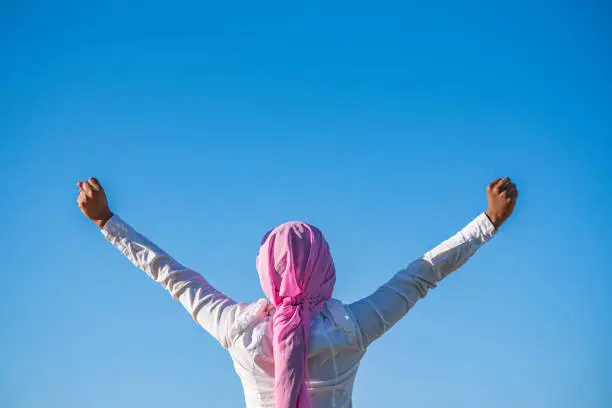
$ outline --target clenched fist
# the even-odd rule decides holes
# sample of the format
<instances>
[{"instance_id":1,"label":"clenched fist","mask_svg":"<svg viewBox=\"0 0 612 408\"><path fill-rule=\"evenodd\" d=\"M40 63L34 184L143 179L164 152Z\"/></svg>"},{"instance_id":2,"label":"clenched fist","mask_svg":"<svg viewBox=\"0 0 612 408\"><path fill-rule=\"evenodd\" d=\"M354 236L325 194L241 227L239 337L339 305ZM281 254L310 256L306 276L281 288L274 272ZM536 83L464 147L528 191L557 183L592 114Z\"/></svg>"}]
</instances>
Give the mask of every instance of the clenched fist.
<instances>
[{"instance_id":1,"label":"clenched fist","mask_svg":"<svg viewBox=\"0 0 612 408\"><path fill-rule=\"evenodd\" d=\"M100 228L104 227L107 221L111 218L113 214L110 210L104 190L96 178L90 178L89 180L82 182L77 182L80 191L77 201L79 207L85 216L95 223Z\"/></svg>"},{"instance_id":2,"label":"clenched fist","mask_svg":"<svg viewBox=\"0 0 612 408\"><path fill-rule=\"evenodd\" d=\"M515 184L514 185L508 176L502 179L497 179L490 183L487 188L488 210L487 208L486 214L496 228L499 228L507 219L512 213L514 209L518 195L518 191Z\"/></svg>"}]
</instances>

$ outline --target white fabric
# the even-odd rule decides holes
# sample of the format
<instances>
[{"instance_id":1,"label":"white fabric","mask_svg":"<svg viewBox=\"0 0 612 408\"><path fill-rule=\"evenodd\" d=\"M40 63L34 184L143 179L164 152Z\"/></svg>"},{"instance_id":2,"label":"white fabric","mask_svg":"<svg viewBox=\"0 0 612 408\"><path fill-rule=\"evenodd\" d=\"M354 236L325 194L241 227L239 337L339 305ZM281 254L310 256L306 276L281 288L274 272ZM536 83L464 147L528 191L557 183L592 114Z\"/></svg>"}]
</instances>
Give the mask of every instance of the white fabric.
<instances>
[{"instance_id":1,"label":"white fabric","mask_svg":"<svg viewBox=\"0 0 612 408\"><path fill-rule=\"evenodd\" d=\"M481 214L460 231L399 272L371 295L348 306L337 300L330 300L325 310L312 319L309 343L309 388L313 408L326 408L351 407L352 389L360 361L369 345L384 333L406 314L410 308L442 279L465 263L478 249L495 235L495 228L485 214ZM274 372L270 325L270 311L265 298L251 304L235 302L212 287L200 274L183 266L115 215L107 223L102 231L105 237L138 267L169 291L173 298L178 300L199 324L218 340L221 345L229 351L243 386L247 408L274 408L273 380Z\"/></svg>"}]
</instances>

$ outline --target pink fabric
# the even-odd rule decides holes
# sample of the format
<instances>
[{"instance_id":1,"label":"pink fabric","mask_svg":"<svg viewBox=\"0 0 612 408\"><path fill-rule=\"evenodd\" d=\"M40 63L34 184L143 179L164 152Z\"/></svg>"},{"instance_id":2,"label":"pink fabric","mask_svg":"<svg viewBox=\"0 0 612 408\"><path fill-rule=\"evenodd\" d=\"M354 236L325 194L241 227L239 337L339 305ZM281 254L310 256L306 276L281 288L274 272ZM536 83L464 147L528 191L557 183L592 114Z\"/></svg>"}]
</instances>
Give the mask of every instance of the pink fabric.
<instances>
[{"instance_id":1,"label":"pink fabric","mask_svg":"<svg viewBox=\"0 0 612 408\"><path fill-rule=\"evenodd\" d=\"M262 288L267 297L276 308L272 321L273 333L273 349L275 365L275 408L311 408L307 385L308 378L307 365L308 343L311 317L322 310L332 294L335 283L335 269L328 245L322 234L317 228L301 222L290 222L281 225L271 231L264 237L256 263Z\"/></svg>"}]
</instances>

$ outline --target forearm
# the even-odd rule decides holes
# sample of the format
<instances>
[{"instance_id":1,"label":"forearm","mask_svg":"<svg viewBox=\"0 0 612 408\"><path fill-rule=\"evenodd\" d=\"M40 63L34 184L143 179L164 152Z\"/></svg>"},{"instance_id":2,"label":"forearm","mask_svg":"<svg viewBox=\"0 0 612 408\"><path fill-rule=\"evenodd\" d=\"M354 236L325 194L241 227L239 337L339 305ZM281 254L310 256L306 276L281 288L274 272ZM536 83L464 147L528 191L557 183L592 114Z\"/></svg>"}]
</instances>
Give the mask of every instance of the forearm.
<instances>
[{"instance_id":1,"label":"forearm","mask_svg":"<svg viewBox=\"0 0 612 408\"><path fill-rule=\"evenodd\" d=\"M101 231L108 241L123 253L131 262L170 292L173 298L177 299L183 289L191 284L202 285L206 283L203 277L196 272L183 266L164 251L132 228L116 215L105 222Z\"/></svg>"},{"instance_id":2,"label":"forearm","mask_svg":"<svg viewBox=\"0 0 612 408\"><path fill-rule=\"evenodd\" d=\"M178 300L193 318L225 347L229 345L227 334L233 322L237 303L216 289L200 274L182 265L161 249L136 231L114 214L103 226L102 232L106 239L122 252L134 265L143 271L167 290L175 300Z\"/></svg>"},{"instance_id":3,"label":"forearm","mask_svg":"<svg viewBox=\"0 0 612 408\"><path fill-rule=\"evenodd\" d=\"M468 261L471 257L480 247L493 238L496 233L496 228L486 214L482 213L457 233L434 248L426 253L422 258L431 265L433 272L432 278L437 282L456 270Z\"/></svg>"},{"instance_id":4,"label":"forearm","mask_svg":"<svg viewBox=\"0 0 612 408\"><path fill-rule=\"evenodd\" d=\"M408 267L395 274L390 280L371 295L355 303L350 306L362 330L364 344L368 344L381 335L398 321L440 281L465 263L482 245L493 237L495 233L495 228L485 215L481 214L460 231L428 252L422 257L410 263Z\"/></svg>"}]
</instances>

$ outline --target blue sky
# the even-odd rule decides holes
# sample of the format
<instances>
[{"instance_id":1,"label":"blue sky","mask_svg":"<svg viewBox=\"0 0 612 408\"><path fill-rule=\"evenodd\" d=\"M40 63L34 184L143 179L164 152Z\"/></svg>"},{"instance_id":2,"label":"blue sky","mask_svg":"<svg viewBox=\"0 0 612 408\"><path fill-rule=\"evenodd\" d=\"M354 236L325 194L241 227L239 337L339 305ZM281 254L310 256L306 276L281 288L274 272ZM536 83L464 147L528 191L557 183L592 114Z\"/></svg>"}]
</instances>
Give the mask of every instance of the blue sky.
<instances>
[{"instance_id":1,"label":"blue sky","mask_svg":"<svg viewBox=\"0 0 612 408\"><path fill-rule=\"evenodd\" d=\"M3 274L0 301L0 406L10 408L243 407L241 388L228 356L160 287L126 261L81 215L76 206L76 180L96 175L107 189L113 210L181 261L202 273L219 289L238 300L249 301L262 297L253 263L262 233L285 220L302 219L319 226L329 239L339 272L335 296L348 302L368 294L406 264L458 230L486 207L484 188L490 179L509 174L519 186L521 196L514 215L495 239L412 310L410 314L367 351L357 380L354 401L356 407L610 407L612 396L607 380L612 376L610 238L612 96L611 9L602 1L523 1L511 2L311 2L301 5L173 1L158 6L145 2L4 2L0 16L0 213Z\"/></svg>"}]
</instances>

